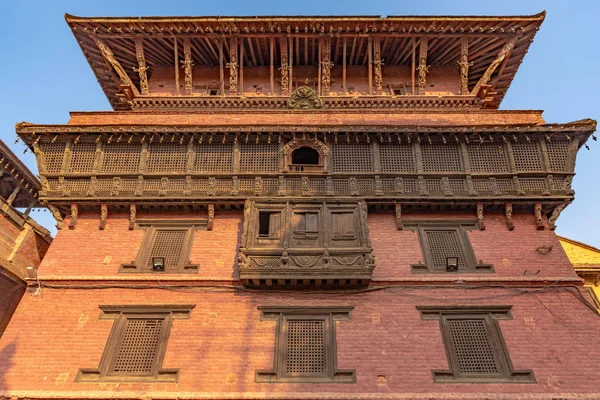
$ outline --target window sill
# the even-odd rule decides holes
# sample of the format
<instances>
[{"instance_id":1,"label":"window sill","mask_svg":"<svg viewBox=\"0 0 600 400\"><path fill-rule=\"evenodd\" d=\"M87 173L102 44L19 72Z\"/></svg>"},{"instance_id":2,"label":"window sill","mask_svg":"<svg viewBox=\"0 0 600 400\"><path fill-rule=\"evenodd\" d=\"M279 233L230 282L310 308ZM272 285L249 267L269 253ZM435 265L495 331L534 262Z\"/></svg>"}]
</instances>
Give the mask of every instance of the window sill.
<instances>
[{"instance_id":1,"label":"window sill","mask_svg":"<svg viewBox=\"0 0 600 400\"><path fill-rule=\"evenodd\" d=\"M317 377L302 376L292 377L288 376L284 377L278 377L276 373L272 371L257 371L255 375L255 383L334 383L351 384L356 383L356 375L355 370L338 370L331 376L315 376Z\"/></svg>"},{"instance_id":2,"label":"window sill","mask_svg":"<svg viewBox=\"0 0 600 400\"><path fill-rule=\"evenodd\" d=\"M170 269L162 271L156 271L149 268L142 267L132 263L128 264L121 264L118 273L134 273L157 274L193 274L198 272L199 268L199 264L187 264L182 268L178 268Z\"/></svg>"},{"instance_id":3,"label":"window sill","mask_svg":"<svg viewBox=\"0 0 600 400\"><path fill-rule=\"evenodd\" d=\"M443 269L430 269L427 265L423 264L411 264L411 272L415 274L446 274L450 275L454 274L459 275L457 274L482 273L493 273L495 272L494 268L492 264L476 264L473 268L463 269L456 272L448 272Z\"/></svg>"},{"instance_id":4,"label":"window sill","mask_svg":"<svg viewBox=\"0 0 600 400\"><path fill-rule=\"evenodd\" d=\"M76 377L75 382L91 383L96 382L100 383L109 382L159 382L170 383L168 382L176 383L178 380L179 369L161 369L156 376L152 375L139 376L127 375L102 375L98 369L80 369Z\"/></svg>"},{"instance_id":5,"label":"window sill","mask_svg":"<svg viewBox=\"0 0 600 400\"><path fill-rule=\"evenodd\" d=\"M505 383L503 384L509 383L513 384L518 383L537 383L532 370L513 371L509 376L482 376L478 377L474 376L466 377L455 377L451 371L432 370L433 379L434 383L463 383L474 384Z\"/></svg>"}]
</instances>

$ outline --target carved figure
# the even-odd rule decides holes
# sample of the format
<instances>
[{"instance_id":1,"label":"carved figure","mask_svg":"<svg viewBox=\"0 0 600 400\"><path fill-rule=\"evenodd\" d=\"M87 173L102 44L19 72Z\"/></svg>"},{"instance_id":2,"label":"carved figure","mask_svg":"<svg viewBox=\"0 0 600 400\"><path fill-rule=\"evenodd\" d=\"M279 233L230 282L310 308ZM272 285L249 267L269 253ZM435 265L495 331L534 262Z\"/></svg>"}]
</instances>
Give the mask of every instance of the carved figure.
<instances>
[{"instance_id":1,"label":"carved figure","mask_svg":"<svg viewBox=\"0 0 600 400\"><path fill-rule=\"evenodd\" d=\"M485 230L484 216L483 207L483 203L477 203L477 218L480 230Z\"/></svg>"},{"instance_id":2,"label":"carved figure","mask_svg":"<svg viewBox=\"0 0 600 400\"><path fill-rule=\"evenodd\" d=\"M112 51L106 44L104 41L98 38L94 37L94 40L102 54L105 60L112 66L114 70L117 74L121 84L125 85L130 87L136 96L140 94L137 89L127 74L114 55Z\"/></svg>"},{"instance_id":3,"label":"carved figure","mask_svg":"<svg viewBox=\"0 0 600 400\"><path fill-rule=\"evenodd\" d=\"M230 53L230 62L225 65L230 70L229 89L229 94L233 95L237 94L237 88L238 76L237 71L238 63L238 40L237 36L231 36Z\"/></svg>"},{"instance_id":4,"label":"carved figure","mask_svg":"<svg viewBox=\"0 0 600 400\"><path fill-rule=\"evenodd\" d=\"M330 61L331 47L331 37L327 36L323 40L322 52L321 57L321 89L323 94L327 94L330 90L331 76L331 68L335 65Z\"/></svg>"},{"instance_id":5,"label":"carved figure","mask_svg":"<svg viewBox=\"0 0 600 400\"><path fill-rule=\"evenodd\" d=\"M514 228L514 224L512 219L513 209L512 204L506 204L505 207L505 213L507 226L509 230L513 230Z\"/></svg>"},{"instance_id":6,"label":"carved figure","mask_svg":"<svg viewBox=\"0 0 600 400\"><path fill-rule=\"evenodd\" d=\"M374 42L373 40L374 58L373 62L374 68L374 82L375 90L377 94L382 94L383 90L382 69L383 61L381 58L381 50L380 41L379 37L375 37Z\"/></svg>"},{"instance_id":7,"label":"carved figure","mask_svg":"<svg viewBox=\"0 0 600 400\"><path fill-rule=\"evenodd\" d=\"M417 67L418 75L418 95L425 95L426 79L427 74L429 71L429 67L427 63L428 39L426 37L421 39L420 44L419 59L419 63Z\"/></svg>"},{"instance_id":8,"label":"carved figure","mask_svg":"<svg viewBox=\"0 0 600 400\"><path fill-rule=\"evenodd\" d=\"M136 206L135 204L131 204L130 207L129 226L129 230L133 230L135 225L136 215Z\"/></svg>"},{"instance_id":9,"label":"carved figure","mask_svg":"<svg viewBox=\"0 0 600 400\"><path fill-rule=\"evenodd\" d=\"M456 63L460 69L461 85L461 95L469 95L468 88L468 81L469 69L474 63L468 61L468 40L463 38L461 45L461 55L460 60Z\"/></svg>"},{"instance_id":10,"label":"carved figure","mask_svg":"<svg viewBox=\"0 0 600 400\"><path fill-rule=\"evenodd\" d=\"M323 107L322 102L317 94L314 90L309 87L305 86L301 86L294 91L288 101L288 107L294 109L319 109Z\"/></svg>"}]
</instances>

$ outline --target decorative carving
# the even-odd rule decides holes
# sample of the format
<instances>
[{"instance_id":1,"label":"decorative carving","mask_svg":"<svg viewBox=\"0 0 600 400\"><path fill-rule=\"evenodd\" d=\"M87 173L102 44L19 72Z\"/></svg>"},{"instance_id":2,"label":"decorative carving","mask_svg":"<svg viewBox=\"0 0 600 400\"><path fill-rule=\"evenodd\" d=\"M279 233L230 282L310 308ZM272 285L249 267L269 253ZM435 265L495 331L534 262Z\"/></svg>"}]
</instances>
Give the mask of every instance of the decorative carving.
<instances>
[{"instance_id":1,"label":"decorative carving","mask_svg":"<svg viewBox=\"0 0 600 400\"><path fill-rule=\"evenodd\" d=\"M41 189L39 192L39 196L43 197L47 195L50 189L49 183L46 177L42 175L43 176L40 176Z\"/></svg>"},{"instance_id":2,"label":"decorative carving","mask_svg":"<svg viewBox=\"0 0 600 400\"><path fill-rule=\"evenodd\" d=\"M469 69L474 63L468 61L468 38L463 38L461 41L461 52L460 59L457 63L460 69L461 85L461 95L469 95L468 87L468 83Z\"/></svg>"},{"instance_id":3,"label":"decorative carving","mask_svg":"<svg viewBox=\"0 0 600 400\"><path fill-rule=\"evenodd\" d=\"M536 221L536 228L539 230L544 230L545 228L545 224L544 224L542 207L541 203L536 203L534 206L534 213Z\"/></svg>"},{"instance_id":4,"label":"decorative carving","mask_svg":"<svg viewBox=\"0 0 600 400\"><path fill-rule=\"evenodd\" d=\"M478 193L477 192L474 187L472 177L471 175L467 175L466 178L467 191L470 197L471 196L477 196Z\"/></svg>"},{"instance_id":5,"label":"decorative carving","mask_svg":"<svg viewBox=\"0 0 600 400\"><path fill-rule=\"evenodd\" d=\"M144 191L144 180L143 176L139 175L137 179L136 186L134 194L136 196L142 196Z\"/></svg>"},{"instance_id":6,"label":"decorative carving","mask_svg":"<svg viewBox=\"0 0 600 400\"><path fill-rule=\"evenodd\" d=\"M63 176L60 176L58 180L58 191L60 191L63 197L64 196L70 196L71 194L71 192L69 188L67 187L65 179Z\"/></svg>"},{"instance_id":7,"label":"decorative carving","mask_svg":"<svg viewBox=\"0 0 600 400\"><path fill-rule=\"evenodd\" d=\"M99 228L100 230L104 230L106 225L107 220L108 208L106 204L102 204L100 210L100 221Z\"/></svg>"},{"instance_id":8,"label":"decorative carving","mask_svg":"<svg viewBox=\"0 0 600 400\"><path fill-rule=\"evenodd\" d=\"M289 96L289 73L288 52L288 48L287 37L280 37L281 66L279 69L281 72L281 96Z\"/></svg>"},{"instance_id":9,"label":"decorative carving","mask_svg":"<svg viewBox=\"0 0 600 400\"><path fill-rule=\"evenodd\" d=\"M208 217L207 230L213 230L215 212L214 205L212 203L208 205Z\"/></svg>"},{"instance_id":10,"label":"decorative carving","mask_svg":"<svg viewBox=\"0 0 600 400\"><path fill-rule=\"evenodd\" d=\"M250 200L246 200L244 204L243 221L243 227L241 241L241 246L242 248L246 248L248 244L249 221L252 207L252 204Z\"/></svg>"},{"instance_id":11,"label":"decorative carving","mask_svg":"<svg viewBox=\"0 0 600 400\"><path fill-rule=\"evenodd\" d=\"M566 192L566 193L571 195L574 194L574 190L571 189L572 182L573 178L573 176L567 176L564 181L564 189Z\"/></svg>"},{"instance_id":12,"label":"decorative carving","mask_svg":"<svg viewBox=\"0 0 600 400\"><path fill-rule=\"evenodd\" d=\"M345 256L337 257L333 257L332 260L332 264L335 265L348 266L355 265L360 261L362 261L363 257L362 255L356 255L358 256L354 256L344 257Z\"/></svg>"},{"instance_id":13,"label":"decorative carving","mask_svg":"<svg viewBox=\"0 0 600 400\"><path fill-rule=\"evenodd\" d=\"M381 177L379 176L375 176L375 194L376 196L380 196L384 194L383 192L382 185Z\"/></svg>"},{"instance_id":14,"label":"decorative carving","mask_svg":"<svg viewBox=\"0 0 600 400\"><path fill-rule=\"evenodd\" d=\"M299 267L304 268L309 268L315 266L315 264L322 258L319 256L300 255L296 256L291 256L292 261Z\"/></svg>"},{"instance_id":15,"label":"decorative carving","mask_svg":"<svg viewBox=\"0 0 600 400\"><path fill-rule=\"evenodd\" d=\"M96 195L97 179L94 175L90 178L90 182L89 184L86 192L86 196L90 197L94 197Z\"/></svg>"},{"instance_id":16,"label":"decorative carving","mask_svg":"<svg viewBox=\"0 0 600 400\"><path fill-rule=\"evenodd\" d=\"M57 230L61 230L64 226L64 222L61 214L59 210L54 206L50 204L46 205L52 214L56 222L56 226Z\"/></svg>"},{"instance_id":17,"label":"decorative carving","mask_svg":"<svg viewBox=\"0 0 600 400\"><path fill-rule=\"evenodd\" d=\"M284 176L279 176L278 179L278 195L280 196L284 196L286 192L285 185L285 180Z\"/></svg>"},{"instance_id":18,"label":"decorative carving","mask_svg":"<svg viewBox=\"0 0 600 400\"><path fill-rule=\"evenodd\" d=\"M307 195L308 195L310 190L309 185L309 181L308 177L304 176L301 179L301 186L302 194L306 196Z\"/></svg>"},{"instance_id":19,"label":"decorative carving","mask_svg":"<svg viewBox=\"0 0 600 400\"><path fill-rule=\"evenodd\" d=\"M334 190L333 179L331 176L327 176L326 179L326 194L329 195L334 195Z\"/></svg>"},{"instance_id":20,"label":"decorative carving","mask_svg":"<svg viewBox=\"0 0 600 400\"><path fill-rule=\"evenodd\" d=\"M483 203L477 203L477 211L476 209L477 215L477 220L479 225L479 229L481 230L485 230L486 229L484 221L484 216Z\"/></svg>"},{"instance_id":21,"label":"decorative carving","mask_svg":"<svg viewBox=\"0 0 600 400\"><path fill-rule=\"evenodd\" d=\"M517 194L522 196L526 194L524 190L522 190L518 176L513 176L513 184L517 193Z\"/></svg>"},{"instance_id":22,"label":"decorative carving","mask_svg":"<svg viewBox=\"0 0 600 400\"><path fill-rule=\"evenodd\" d=\"M381 95L383 93L382 66L384 64L381 58L381 51L380 38L376 35L373 40L373 44L374 58L373 62L374 68L374 81L375 91L377 95Z\"/></svg>"},{"instance_id":23,"label":"decorative carving","mask_svg":"<svg viewBox=\"0 0 600 400\"><path fill-rule=\"evenodd\" d=\"M549 219L548 220L548 228L552 231L556 229L556 221L564 209L569 203L568 201L560 204L554 207L553 211Z\"/></svg>"},{"instance_id":24,"label":"decorative carving","mask_svg":"<svg viewBox=\"0 0 600 400\"><path fill-rule=\"evenodd\" d=\"M442 189L444 193L445 196L452 196L453 194L453 193L450 187L449 178L447 177L442 177L441 180Z\"/></svg>"},{"instance_id":25,"label":"decorative carving","mask_svg":"<svg viewBox=\"0 0 600 400\"><path fill-rule=\"evenodd\" d=\"M232 179L232 195L238 195L239 193L239 179L237 176L233 176Z\"/></svg>"},{"instance_id":26,"label":"decorative carving","mask_svg":"<svg viewBox=\"0 0 600 400\"><path fill-rule=\"evenodd\" d=\"M396 177L394 180L394 191L398 194L403 194L404 192L403 178L401 177Z\"/></svg>"},{"instance_id":27,"label":"decorative carving","mask_svg":"<svg viewBox=\"0 0 600 400\"><path fill-rule=\"evenodd\" d=\"M366 201L362 200L363 201L359 201L359 212L361 223L361 227L360 231L363 235L363 243L365 243L366 247L371 248L371 244L369 232L368 221L368 209Z\"/></svg>"},{"instance_id":28,"label":"decorative carving","mask_svg":"<svg viewBox=\"0 0 600 400\"><path fill-rule=\"evenodd\" d=\"M318 109L323 108L323 104L321 100L315 91L309 87L305 86L301 86L294 91L288 101L288 107L294 109Z\"/></svg>"},{"instance_id":29,"label":"decorative carving","mask_svg":"<svg viewBox=\"0 0 600 400\"><path fill-rule=\"evenodd\" d=\"M237 95L238 90L237 86L238 82L238 75L237 71L238 63L238 36L231 36L230 41L230 45L229 49L230 51L230 62L225 65L229 70L230 74L229 79L229 95Z\"/></svg>"},{"instance_id":30,"label":"decorative carving","mask_svg":"<svg viewBox=\"0 0 600 400\"><path fill-rule=\"evenodd\" d=\"M418 74L418 95L425 95L426 81L427 74L429 71L429 67L431 67L427 65L428 37L421 37L420 41L419 60L417 68Z\"/></svg>"},{"instance_id":31,"label":"decorative carving","mask_svg":"<svg viewBox=\"0 0 600 400\"><path fill-rule=\"evenodd\" d=\"M159 196L166 196L168 192L169 182L169 178L165 177L163 177L160 179L160 183Z\"/></svg>"},{"instance_id":32,"label":"decorative carving","mask_svg":"<svg viewBox=\"0 0 600 400\"><path fill-rule=\"evenodd\" d=\"M112 188L110 194L112 196L118 196L121 188L121 178L119 177L113 177L113 183Z\"/></svg>"},{"instance_id":33,"label":"decorative carving","mask_svg":"<svg viewBox=\"0 0 600 400\"><path fill-rule=\"evenodd\" d=\"M354 196L358 196L360 193L358 189L357 178L355 177L350 177L349 180L349 186L350 194Z\"/></svg>"},{"instance_id":34,"label":"decorative carving","mask_svg":"<svg viewBox=\"0 0 600 400\"><path fill-rule=\"evenodd\" d=\"M129 226L129 230L133 230L135 226L136 216L136 205L134 204L130 204Z\"/></svg>"},{"instance_id":35,"label":"decorative carving","mask_svg":"<svg viewBox=\"0 0 600 400\"><path fill-rule=\"evenodd\" d=\"M331 36L324 36L322 39L321 67L321 90L323 95L327 95L329 93L331 80L331 69L334 65L331 61Z\"/></svg>"},{"instance_id":36,"label":"decorative carving","mask_svg":"<svg viewBox=\"0 0 600 400\"><path fill-rule=\"evenodd\" d=\"M489 180L489 184L491 192L495 195L501 195L501 192L497 184L497 179L494 177L490 177Z\"/></svg>"},{"instance_id":37,"label":"decorative carving","mask_svg":"<svg viewBox=\"0 0 600 400\"><path fill-rule=\"evenodd\" d=\"M426 186L425 180L423 176L418 176L417 181L419 191L420 195L424 196L428 196L429 194L427 189Z\"/></svg>"},{"instance_id":38,"label":"decorative carving","mask_svg":"<svg viewBox=\"0 0 600 400\"><path fill-rule=\"evenodd\" d=\"M191 196L192 192L192 177L188 175L188 176L185 177L185 180L183 194L185 196Z\"/></svg>"},{"instance_id":39,"label":"decorative carving","mask_svg":"<svg viewBox=\"0 0 600 400\"><path fill-rule=\"evenodd\" d=\"M262 177L255 177L254 188L254 194L258 196L263 194L263 182Z\"/></svg>"},{"instance_id":40,"label":"decorative carving","mask_svg":"<svg viewBox=\"0 0 600 400\"><path fill-rule=\"evenodd\" d=\"M97 36L92 36L102 55L109 65L110 64L118 76L121 85L129 86L133 92L135 96L139 96L139 93L137 89L126 72L117 60L112 51L106 44L103 40L96 37Z\"/></svg>"},{"instance_id":41,"label":"decorative carving","mask_svg":"<svg viewBox=\"0 0 600 400\"><path fill-rule=\"evenodd\" d=\"M514 230L514 224L512 218L513 211L513 207L512 204L506 204L505 207L505 214L507 226L509 230Z\"/></svg>"},{"instance_id":42,"label":"decorative carving","mask_svg":"<svg viewBox=\"0 0 600 400\"><path fill-rule=\"evenodd\" d=\"M512 51L518 39L519 38L515 36L508 41L502 48L499 52L496 57L488 67L471 92L472 95L477 95L481 86L488 85L490 81L491 77L496 70L504 60Z\"/></svg>"},{"instance_id":43,"label":"decorative carving","mask_svg":"<svg viewBox=\"0 0 600 400\"><path fill-rule=\"evenodd\" d=\"M194 65L192 59L191 52L190 39L185 37L184 42L184 60L181 61L184 67L184 87L186 95L191 95L193 91L193 83L192 79L193 67Z\"/></svg>"},{"instance_id":44,"label":"decorative carving","mask_svg":"<svg viewBox=\"0 0 600 400\"><path fill-rule=\"evenodd\" d=\"M73 203L70 208L70 214L69 229L75 229L77 221L78 213L78 208L77 204Z\"/></svg>"},{"instance_id":45,"label":"decorative carving","mask_svg":"<svg viewBox=\"0 0 600 400\"><path fill-rule=\"evenodd\" d=\"M145 60L143 48L143 40L140 36L135 38L136 53L136 57L138 62L138 68L133 67L133 70L139 74L140 82L140 89L142 95L148 95L149 91L147 75L147 71L148 69L146 65Z\"/></svg>"},{"instance_id":46,"label":"decorative carving","mask_svg":"<svg viewBox=\"0 0 600 400\"><path fill-rule=\"evenodd\" d=\"M396 224L397 230L401 230L403 229L402 220L402 216L401 205L400 203L396 203L395 206L395 214Z\"/></svg>"},{"instance_id":47,"label":"decorative carving","mask_svg":"<svg viewBox=\"0 0 600 400\"><path fill-rule=\"evenodd\" d=\"M207 193L209 196L213 196L216 195L216 179L213 177L209 177L208 180L208 189Z\"/></svg>"}]
</instances>

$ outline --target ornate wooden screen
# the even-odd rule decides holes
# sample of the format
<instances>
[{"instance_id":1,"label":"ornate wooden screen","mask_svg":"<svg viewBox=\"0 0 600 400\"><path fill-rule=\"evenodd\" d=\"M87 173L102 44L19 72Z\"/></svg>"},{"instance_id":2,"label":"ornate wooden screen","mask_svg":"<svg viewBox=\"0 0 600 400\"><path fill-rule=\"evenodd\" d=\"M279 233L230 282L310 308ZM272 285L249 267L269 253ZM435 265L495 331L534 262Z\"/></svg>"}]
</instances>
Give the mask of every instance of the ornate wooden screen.
<instances>
[{"instance_id":1,"label":"ornate wooden screen","mask_svg":"<svg viewBox=\"0 0 600 400\"><path fill-rule=\"evenodd\" d=\"M194 143L194 151L195 155L193 169L194 172L202 173L219 172L232 172L233 164L233 143L231 139L227 140L224 144L220 138L216 138L212 143Z\"/></svg>"},{"instance_id":2,"label":"ornate wooden screen","mask_svg":"<svg viewBox=\"0 0 600 400\"><path fill-rule=\"evenodd\" d=\"M542 160L539 147L537 142L518 141L511 143L511 145L514 156L516 171L538 171L543 170Z\"/></svg>"},{"instance_id":3,"label":"ornate wooden screen","mask_svg":"<svg viewBox=\"0 0 600 400\"><path fill-rule=\"evenodd\" d=\"M523 382L536 383L532 370L514 371L497 320L511 320L510 306L450 307L422 306L417 308L421 313L421 318L425 320L439 320L449 365L449 370L442 371L432 370L435 382L443 383L448 382L462 382L466 383Z\"/></svg>"},{"instance_id":4,"label":"ornate wooden screen","mask_svg":"<svg viewBox=\"0 0 600 400\"><path fill-rule=\"evenodd\" d=\"M411 173L416 172L416 165L414 157L414 146L407 143L383 143L379 145L379 151L381 167L381 171L398 172L407 172Z\"/></svg>"},{"instance_id":5,"label":"ornate wooden screen","mask_svg":"<svg viewBox=\"0 0 600 400\"><path fill-rule=\"evenodd\" d=\"M287 307L259 307L264 319L272 319L277 321L276 336L277 335L274 358L274 368L270 371L257 371L255 379L256 383L355 383L355 370L337 370L337 357L335 333L336 321L349 320L349 314L353 307L319 307L309 308Z\"/></svg>"},{"instance_id":6,"label":"ornate wooden screen","mask_svg":"<svg viewBox=\"0 0 600 400\"><path fill-rule=\"evenodd\" d=\"M162 369L162 364L166 349L172 319L187 319L194 305L153 305L149 306L119 305L112 306L102 305L100 319L106 319L115 320L98 368L94 369L80 369L75 381L82 382L109 381L116 382L128 382L135 381L146 382L151 381L176 382L178 377L178 369Z\"/></svg>"},{"instance_id":7,"label":"ornate wooden screen","mask_svg":"<svg viewBox=\"0 0 600 400\"><path fill-rule=\"evenodd\" d=\"M365 143L339 143L331 145L332 151L332 172L336 173L361 172L373 172L373 163L372 150L370 145Z\"/></svg>"},{"instance_id":8,"label":"ornate wooden screen","mask_svg":"<svg viewBox=\"0 0 600 400\"><path fill-rule=\"evenodd\" d=\"M150 173L157 172L165 172L186 171L187 161L187 145L176 142L172 143L162 143L155 141L149 144L148 149L148 155L146 171Z\"/></svg>"},{"instance_id":9,"label":"ornate wooden screen","mask_svg":"<svg viewBox=\"0 0 600 400\"><path fill-rule=\"evenodd\" d=\"M244 143L240 144L240 172L280 172L280 166L279 149L276 143L268 143L260 140L259 143Z\"/></svg>"},{"instance_id":10,"label":"ornate wooden screen","mask_svg":"<svg viewBox=\"0 0 600 400\"><path fill-rule=\"evenodd\" d=\"M61 140L60 141L45 140L39 142L39 147L41 151L41 157L40 157L43 168L39 169L49 174L62 172L61 171L65 150L65 141Z\"/></svg>"},{"instance_id":11,"label":"ornate wooden screen","mask_svg":"<svg viewBox=\"0 0 600 400\"><path fill-rule=\"evenodd\" d=\"M124 173L131 172L139 172L142 144L139 142L133 142L127 145L113 141L110 143L104 143L102 157L101 171L104 172Z\"/></svg>"},{"instance_id":12,"label":"ornate wooden screen","mask_svg":"<svg viewBox=\"0 0 600 400\"><path fill-rule=\"evenodd\" d=\"M423 172L462 172L463 168L460 151L459 147L457 143L433 143L431 144L422 142L421 147L423 167Z\"/></svg>"},{"instance_id":13,"label":"ornate wooden screen","mask_svg":"<svg viewBox=\"0 0 600 400\"><path fill-rule=\"evenodd\" d=\"M470 142L467 146L469 163L472 172L477 173L501 173L509 171L509 165L507 153L503 143L475 142Z\"/></svg>"}]
</instances>

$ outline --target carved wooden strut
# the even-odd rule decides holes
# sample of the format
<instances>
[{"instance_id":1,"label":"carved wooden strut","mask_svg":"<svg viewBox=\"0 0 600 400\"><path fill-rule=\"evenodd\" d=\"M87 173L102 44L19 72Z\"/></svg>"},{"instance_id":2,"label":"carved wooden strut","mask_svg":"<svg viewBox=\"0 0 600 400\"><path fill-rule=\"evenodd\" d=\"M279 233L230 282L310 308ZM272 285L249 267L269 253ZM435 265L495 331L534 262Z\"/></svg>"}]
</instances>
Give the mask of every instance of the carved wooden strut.
<instances>
[{"instance_id":1,"label":"carved wooden strut","mask_svg":"<svg viewBox=\"0 0 600 400\"><path fill-rule=\"evenodd\" d=\"M428 37L422 37L420 41L419 58L419 64L417 68L418 74L418 95L425 95L426 81L426 77L429 70L429 66L427 65Z\"/></svg>"},{"instance_id":2,"label":"carved wooden strut","mask_svg":"<svg viewBox=\"0 0 600 400\"><path fill-rule=\"evenodd\" d=\"M193 71L193 63L191 55L190 40L189 38L184 38L184 60L181 61L184 67L184 87L186 95L191 95L193 91L192 73Z\"/></svg>"},{"instance_id":3,"label":"carved wooden strut","mask_svg":"<svg viewBox=\"0 0 600 400\"><path fill-rule=\"evenodd\" d=\"M375 93L380 96L383 92L382 68L383 62L381 58L381 51L380 38L376 36L373 41L374 61L373 59L374 71L374 79Z\"/></svg>"},{"instance_id":4,"label":"carved wooden strut","mask_svg":"<svg viewBox=\"0 0 600 400\"><path fill-rule=\"evenodd\" d=\"M321 86L322 94L326 95L329 93L331 81L331 69L334 65L331 61L331 36L326 36L322 39L323 41L322 51L321 58Z\"/></svg>"},{"instance_id":5,"label":"carved wooden strut","mask_svg":"<svg viewBox=\"0 0 600 400\"><path fill-rule=\"evenodd\" d=\"M136 52L136 56L138 63L138 68L133 68L135 72L138 72L140 80L140 89L142 95L148 95L149 91L147 75L147 68L144 55L143 46L143 40L140 36L135 39Z\"/></svg>"},{"instance_id":6,"label":"carved wooden strut","mask_svg":"<svg viewBox=\"0 0 600 400\"><path fill-rule=\"evenodd\" d=\"M236 95L238 91L238 74L237 70L238 66L238 36L232 36L230 40L230 48L229 46L230 54L230 62L226 64L226 67L229 68L230 73L229 82L229 95Z\"/></svg>"},{"instance_id":7,"label":"carved wooden strut","mask_svg":"<svg viewBox=\"0 0 600 400\"><path fill-rule=\"evenodd\" d=\"M463 38L461 42L461 54L460 59L457 63L460 69L461 87L461 95L469 95L468 87L469 67L473 66L473 62L468 61L468 38Z\"/></svg>"}]
</instances>

